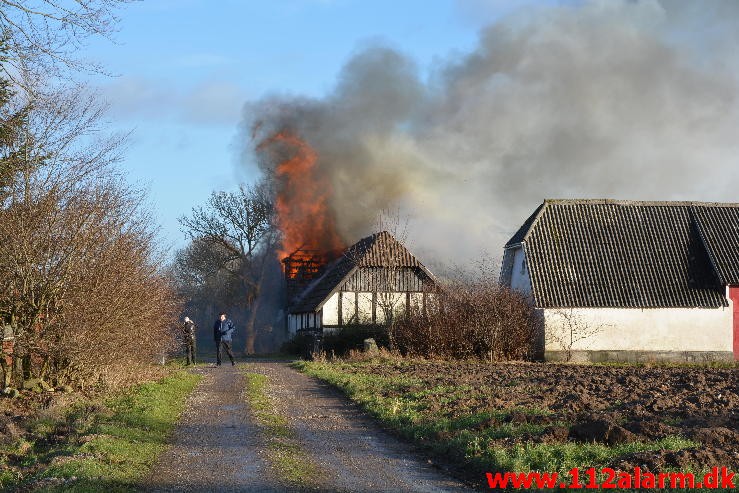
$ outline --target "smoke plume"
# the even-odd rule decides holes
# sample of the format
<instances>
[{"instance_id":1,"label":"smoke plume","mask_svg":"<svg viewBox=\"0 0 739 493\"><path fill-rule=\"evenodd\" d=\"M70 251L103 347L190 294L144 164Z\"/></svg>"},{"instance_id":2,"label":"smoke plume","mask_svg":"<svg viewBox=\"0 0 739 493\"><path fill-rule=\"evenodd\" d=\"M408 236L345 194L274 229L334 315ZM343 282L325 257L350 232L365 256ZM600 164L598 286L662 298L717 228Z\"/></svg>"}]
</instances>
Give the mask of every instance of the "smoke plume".
<instances>
[{"instance_id":1,"label":"smoke plume","mask_svg":"<svg viewBox=\"0 0 739 493\"><path fill-rule=\"evenodd\" d=\"M737 27L738 2L624 1L607 0L521 10L482 30L476 51L437 64L426 77L412 59L394 49L378 45L355 54L344 67L332 92L320 100L274 96L246 104L243 114L245 159L271 172L279 163L254 149L261 140L286 129L304 139L317 154L317 169L330 185L329 204L339 233L348 244L371 232L382 209L396 209L409 218L409 246L429 264L464 264L484 254L499 258L504 242L544 198L599 198L667 200L735 201L739 177L734 171L739 155Z\"/></svg>"}]
</instances>

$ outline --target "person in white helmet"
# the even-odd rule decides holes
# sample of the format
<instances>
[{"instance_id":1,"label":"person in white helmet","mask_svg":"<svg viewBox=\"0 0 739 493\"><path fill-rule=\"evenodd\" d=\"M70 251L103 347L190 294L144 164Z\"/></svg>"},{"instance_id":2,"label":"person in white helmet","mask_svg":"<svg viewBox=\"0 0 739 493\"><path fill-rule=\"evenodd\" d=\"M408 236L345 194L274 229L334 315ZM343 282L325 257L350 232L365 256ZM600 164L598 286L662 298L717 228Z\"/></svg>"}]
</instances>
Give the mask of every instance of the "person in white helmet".
<instances>
[{"instance_id":1,"label":"person in white helmet","mask_svg":"<svg viewBox=\"0 0 739 493\"><path fill-rule=\"evenodd\" d=\"M196 354L196 334L197 326L189 317L185 317L182 328L186 355L186 364L188 365L195 364Z\"/></svg>"}]
</instances>

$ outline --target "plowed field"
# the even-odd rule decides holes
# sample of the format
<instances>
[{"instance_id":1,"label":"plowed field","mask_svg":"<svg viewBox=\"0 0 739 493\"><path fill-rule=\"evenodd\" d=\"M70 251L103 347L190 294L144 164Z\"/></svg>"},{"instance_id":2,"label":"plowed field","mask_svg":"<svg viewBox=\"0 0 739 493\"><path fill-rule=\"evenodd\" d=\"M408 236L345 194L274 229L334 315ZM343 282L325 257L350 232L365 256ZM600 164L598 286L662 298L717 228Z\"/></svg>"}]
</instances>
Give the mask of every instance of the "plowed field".
<instances>
[{"instance_id":1,"label":"plowed field","mask_svg":"<svg viewBox=\"0 0 739 493\"><path fill-rule=\"evenodd\" d=\"M726 466L739 471L739 367L659 366L614 366L526 363L498 364L392 361L307 363L305 370L337 385L395 430L445 455L451 455L469 479L480 478L483 471L566 471L573 467L611 467L627 471L636 465L648 471L683 470L701 471L714 466Z\"/></svg>"}]
</instances>

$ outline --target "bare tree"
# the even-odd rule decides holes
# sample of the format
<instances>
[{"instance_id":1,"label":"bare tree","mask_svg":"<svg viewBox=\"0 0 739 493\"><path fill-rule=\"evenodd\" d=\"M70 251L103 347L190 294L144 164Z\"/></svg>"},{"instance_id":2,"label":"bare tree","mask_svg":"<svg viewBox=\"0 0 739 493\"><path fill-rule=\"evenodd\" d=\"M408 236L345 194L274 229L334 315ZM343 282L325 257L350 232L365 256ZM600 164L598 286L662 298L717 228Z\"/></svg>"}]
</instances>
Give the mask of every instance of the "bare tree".
<instances>
[{"instance_id":1,"label":"bare tree","mask_svg":"<svg viewBox=\"0 0 739 493\"><path fill-rule=\"evenodd\" d=\"M238 192L214 192L205 207L195 207L191 216L179 218L181 223L192 240L211 247L209 259L218 265L219 271L227 274L238 283L242 305L249 313L246 323L246 338L245 353L252 354L256 351L254 346L256 338L255 322L261 299L263 281L269 258L268 252L274 250L277 234L273 224L273 206L270 193L265 183L253 186L241 185Z\"/></svg>"},{"instance_id":2,"label":"bare tree","mask_svg":"<svg viewBox=\"0 0 739 493\"><path fill-rule=\"evenodd\" d=\"M137 376L137 368L148 368L154 355L168 346L170 325L180 306L169 281L162 273L161 258L156 252L154 232L143 208L144 194L127 186L112 165L119 159L126 137L106 134L101 125L104 108L83 85L59 85L80 70L103 71L100 67L77 58L76 53L90 36L110 36L116 26L115 9L128 0L39 0L33 3L0 0L0 79L0 210L0 321L10 329L3 332L14 341L13 368L8 368L2 354L4 384L21 383L26 376L37 376L57 382L74 381L81 385L95 381L116 382Z\"/></svg>"},{"instance_id":3,"label":"bare tree","mask_svg":"<svg viewBox=\"0 0 739 493\"><path fill-rule=\"evenodd\" d=\"M382 268L376 270L376 306L383 316L383 323L387 327L389 344L391 351L395 349L395 343L394 339L395 327L398 317L407 315L411 307L406 305L406 299L404 293L400 292L399 280L405 268L399 258L391 256L386 259L386 265ZM402 215L399 210L392 210L386 209L381 211L377 218L375 227L376 231L387 231L402 244L407 244L408 236L408 218Z\"/></svg>"},{"instance_id":4,"label":"bare tree","mask_svg":"<svg viewBox=\"0 0 739 493\"><path fill-rule=\"evenodd\" d=\"M164 317L170 316L175 302L157 265L150 219L143 214L143 194L125 185L113 166L123 141L118 137L98 138L101 108L82 91L56 92L46 98L41 90L23 93L10 103L24 111L15 127L5 127L0 147L0 161L3 165L3 192L0 204L0 319L9 326L14 343L15 377L19 383L25 376L37 376L58 381L74 373L78 379L109 378L122 372L111 371L111 357L121 354L117 349L102 355L103 340L112 340L110 348L127 344L138 361L149 359L153 343L166 344ZM145 324L149 335L129 339L135 322ZM97 367L96 372L81 372L81 354L87 354L87 368ZM116 320L120 323L113 335L105 329L107 320ZM87 333L87 343L77 348L75 334ZM4 370L5 385L10 384L13 373L7 366ZM100 299L115 293L120 295L116 301Z\"/></svg>"},{"instance_id":5,"label":"bare tree","mask_svg":"<svg viewBox=\"0 0 739 493\"><path fill-rule=\"evenodd\" d=\"M104 37L109 39L116 30L118 22L116 12L119 7L132 0L75 0L71 1L43 0L32 2L21 0L0 0L0 26L6 54L2 68L3 74L17 85L29 89L39 89L35 86L28 86L21 74L30 71L36 74L63 76L71 72L86 71L103 72L102 66L78 58L77 53L90 37Z\"/></svg>"},{"instance_id":6,"label":"bare tree","mask_svg":"<svg viewBox=\"0 0 739 493\"><path fill-rule=\"evenodd\" d=\"M597 323L589 320L571 308L569 309L561 309L553 311L553 316L558 322L559 327L555 327L554 324L550 324L549 330L546 330L544 338L547 345L555 345L560 348L564 356L565 361L571 361L573 356L573 348L580 343L596 335L609 326L609 324Z\"/></svg>"}]
</instances>

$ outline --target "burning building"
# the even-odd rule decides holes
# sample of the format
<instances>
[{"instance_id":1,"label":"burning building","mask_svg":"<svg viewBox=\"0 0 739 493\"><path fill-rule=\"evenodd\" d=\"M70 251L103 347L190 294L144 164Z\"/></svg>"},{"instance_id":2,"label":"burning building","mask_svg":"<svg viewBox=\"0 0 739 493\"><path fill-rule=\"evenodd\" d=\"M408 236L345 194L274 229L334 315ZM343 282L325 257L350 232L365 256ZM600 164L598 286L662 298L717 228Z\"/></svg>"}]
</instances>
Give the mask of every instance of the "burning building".
<instances>
[{"instance_id":1,"label":"burning building","mask_svg":"<svg viewBox=\"0 0 739 493\"><path fill-rule=\"evenodd\" d=\"M435 287L434 277L428 269L388 232L384 231L362 239L342 252L333 255L322 252L297 250L283 260L287 286L287 322L289 335L294 335L301 331L330 332L351 325L381 325L387 323L392 317L404 314L411 310L425 310L430 303Z\"/></svg>"},{"instance_id":2,"label":"burning building","mask_svg":"<svg viewBox=\"0 0 739 493\"><path fill-rule=\"evenodd\" d=\"M325 167L326 163L306 140L288 128L270 129L258 125L256 132L260 136L257 146L261 161L274 180L277 225L281 233L281 246L277 254L282 260L286 282L287 326L289 335L296 335L299 331L326 332L352 325L385 325L396 315L406 313L412 309L425 310L435 286L433 275L391 234L385 231L364 238L348 248L344 240L348 233L346 228L341 228L336 216L347 208L337 206L334 184Z\"/></svg>"}]
</instances>

